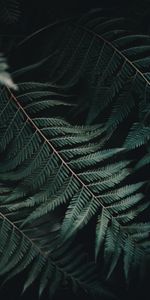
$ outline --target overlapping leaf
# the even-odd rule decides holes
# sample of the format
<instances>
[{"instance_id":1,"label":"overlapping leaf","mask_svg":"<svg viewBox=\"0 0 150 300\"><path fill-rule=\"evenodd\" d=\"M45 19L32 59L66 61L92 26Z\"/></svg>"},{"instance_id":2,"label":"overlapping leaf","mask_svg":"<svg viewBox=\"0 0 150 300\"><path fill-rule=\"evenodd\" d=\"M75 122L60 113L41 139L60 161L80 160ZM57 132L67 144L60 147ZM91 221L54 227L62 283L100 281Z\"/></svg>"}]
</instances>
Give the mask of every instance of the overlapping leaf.
<instances>
[{"instance_id":1,"label":"overlapping leaf","mask_svg":"<svg viewBox=\"0 0 150 300\"><path fill-rule=\"evenodd\" d=\"M135 31L129 32L124 18L113 19L109 17L107 12L95 10L94 12L87 14L79 20L70 22L71 21L60 23L52 26L49 33L51 37L47 51L54 58L49 60L50 72L51 81L67 88L79 86L79 106L82 106L82 110L88 110L87 122L92 123L96 121L100 123L102 118L106 123L108 130L113 132L121 123L132 118L131 123L145 120L145 116L146 112L141 113L141 107L149 105L150 85L150 76L149 69L150 61L149 57L150 45L150 40L149 36L137 34ZM139 145L139 137L133 137L135 147ZM59 52L59 55L55 55L56 48ZM43 37L37 36L38 40Z\"/></svg>"},{"instance_id":2,"label":"overlapping leaf","mask_svg":"<svg viewBox=\"0 0 150 300\"><path fill-rule=\"evenodd\" d=\"M46 288L49 289L49 293L51 300L57 289L66 284L76 290L80 288L92 294L96 295L105 294L111 296L101 285L99 278L98 272L94 263L88 262L81 246L75 246L70 240L70 243L61 243L59 237L60 222L50 214L45 217L29 225L22 228L22 224L25 218L28 214L30 210L25 210L13 213L1 207L0 218L0 276L5 276L5 282L23 271L28 267L29 271L25 281L23 291L25 291L37 278L39 283L39 296L41 296ZM4 191L4 187L1 186L0 193L0 199L2 199L8 191Z\"/></svg>"},{"instance_id":3,"label":"overlapping leaf","mask_svg":"<svg viewBox=\"0 0 150 300\"><path fill-rule=\"evenodd\" d=\"M0 167L0 180L6 185L8 189L11 188L11 192L5 193L1 198L2 219L6 220L3 212L3 207L7 209L9 213L15 216L25 210L29 210L27 215L21 222L21 228L25 228L37 220L44 220L46 216L59 206L67 207L66 213L61 228L61 236L68 240L89 223L92 218L97 219L96 234L96 258L98 258L101 247L104 246L104 253L108 252L110 257L113 256L113 265L109 264L112 272L123 250L124 256L125 273L127 277L134 265L137 266L145 258L149 248L143 248L143 244L133 238L129 231L130 225L139 213L141 213L149 204L143 201L143 196L139 191L143 183L128 185L122 184L123 180L128 176L129 172L128 168L129 162L114 158L124 149L110 149L106 150L102 148L105 138L105 129L103 125L97 125L82 127L78 126L74 126L62 119L57 117L45 117L39 116L39 112L42 113L43 108L51 106L51 97L53 94L39 91L40 103L37 94L35 98L34 93L27 91L22 95L20 88L17 99L10 91L5 91L1 94L0 135L0 147L2 157ZM45 107L45 98L41 99L44 94L50 97ZM64 104L56 101L57 106ZM144 226L145 229L148 235L148 227ZM38 265L43 267L43 261ZM100 142L96 143L97 137ZM132 255L132 265L130 257ZM6 230L6 234L5 239L8 234ZM139 228L139 236L141 232Z\"/></svg>"}]
</instances>

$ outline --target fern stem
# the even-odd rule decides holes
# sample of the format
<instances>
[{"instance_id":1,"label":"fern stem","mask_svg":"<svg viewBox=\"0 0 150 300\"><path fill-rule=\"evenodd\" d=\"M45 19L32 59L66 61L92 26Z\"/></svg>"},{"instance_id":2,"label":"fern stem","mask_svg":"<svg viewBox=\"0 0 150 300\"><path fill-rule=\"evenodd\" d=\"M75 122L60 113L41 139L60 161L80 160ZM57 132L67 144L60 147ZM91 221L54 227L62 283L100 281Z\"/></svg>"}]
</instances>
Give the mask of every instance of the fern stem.
<instances>
[{"instance_id":1,"label":"fern stem","mask_svg":"<svg viewBox=\"0 0 150 300\"><path fill-rule=\"evenodd\" d=\"M25 116L26 116L27 120L31 125L34 129L41 137L50 147L52 149L53 153L55 153L65 167L68 169L72 176L74 176L81 185L82 189L84 188L85 190L89 192L93 199L97 200L97 197L80 178L68 165L67 163L62 157L52 144L45 136L34 122L30 117L25 110L18 101L14 94L13 94L9 88L8 86L7 89L10 95L10 100L13 99L13 100ZM115 222L117 222L122 232L130 239L132 239L132 238L125 228L121 225L119 221L117 221L113 215L114 214L111 214L111 218L115 220ZM109 209L109 206L104 206L100 200L100 204L103 210L107 210L110 215ZM137 243L135 239L134 242L141 250L141 248L138 243ZM39 248L35 245L35 246L42 255L44 255ZM33 245L35 244L31 241L31 242ZM2 215L1 212L0 214ZM18 228L17 230L19 230Z\"/></svg>"},{"instance_id":2,"label":"fern stem","mask_svg":"<svg viewBox=\"0 0 150 300\"><path fill-rule=\"evenodd\" d=\"M39 134L44 140L51 148L53 152L54 153L55 153L62 163L69 171L72 175L73 176L76 178L83 188L84 188L90 193L92 197L96 199L96 197L88 187L80 178L68 165L67 163L62 157L52 144L45 136L34 122L27 113L24 109L20 104L15 96L7 86L7 88L8 90L12 99L13 99L19 108L23 113L26 117L27 119L30 123L36 132L40 133ZM105 209L104 205L100 202L101 206Z\"/></svg>"}]
</instances>

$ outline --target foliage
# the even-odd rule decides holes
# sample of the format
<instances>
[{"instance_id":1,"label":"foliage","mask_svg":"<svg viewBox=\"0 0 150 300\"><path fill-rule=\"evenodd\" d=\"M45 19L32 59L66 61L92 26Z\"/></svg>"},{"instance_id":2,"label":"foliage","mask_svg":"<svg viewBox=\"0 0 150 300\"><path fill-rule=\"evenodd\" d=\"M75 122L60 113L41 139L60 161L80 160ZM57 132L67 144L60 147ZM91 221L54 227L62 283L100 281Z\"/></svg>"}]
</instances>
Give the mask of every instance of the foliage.
<instances>
[{"instance_id":1,"label":"foliage","mask_svg":"<svg viewBox=\"0 0 150 300\"><path fill-rule=\"evenodd\" d=\"M96 267L93 263L88 262L81 246L72 246L71 242L67 244L60 242L59 235L59 231L60 223L49 214L46 218L40 220L22 228L22 224L25 218L28 214L29 210L26 210L21 213L10 213L9 210L1 209L0 219L1 237L1 246L0 244L1 257L0 264L1 268L0 275L7 274L5 281L8 280L30 266L30 271L24 285L23 292L38 278L39 282L39 296L41 296L48 285L49 287L49 294L51 298L60 285L71 284L74 290L80 287L86 291L96 295L104 294L109 295L108 291L101 287L101 285ZM4 197L8 190L5 186L1 186L1 198Z\"/></svg>"},{"instance_id":2,"label":"foliage","mask_svg":"<svg viewBox=\"0 0 150 300\"><path fill-rule=\"evenodd\" d=\"M149 152L150 129L149 124L149 61L150 41L149 36L130 31L125 18L114 18L103 10L96 10L83 16L55 22L39 30L19 43L19 51L28 45L32 54L32 44L41 46L36 50L39 60L11 73L18 83L16 87L7 71L7 65L2 55L0 63L1 68L0 79L1 84L0 103L0 249L0 273L6 281L27 268L27 277L24 286L24 291L38 279L40 297L48 287L51 299L60 286L72 288L76 293L80 288L97 300L102 295L107 299L113 296L104 283L111 278L117 268L123 268L125 278L128 284L134 274L142 274L149 263L150 247L149 236L150 238L149 201L146 191L148 181L139 176L137 170L150 163ZM144 148L137 159L135 152L138 147ZM119 131L123 138L114 142L115 136ZM91 241L86 250L87 234ZM134 161L130 157L130 152L135 156ZM40 76L40 82L33 79ZM126 128L122 135L122 126ZM18 1L11 1L15 5ZM17 91L12 92L11 88Z\"/></svg>"},{"instance_id":3,"label":"foliage","mask_svg":"<svg viewBox=\"0 0 150 300\"><path fill-rule=\"evenodd\" d=\"M50 40L48 49L53 57L49 62L50 70L50 79L54 84L61 85L69 88L82 82L82 77L85 85L83 109L88 109L87 123L92 123L101 119L106 112L110 111L109 115L106 114L107 119L106 124L108 131L116 129L136 108L138 112L138 118L142 121L145 115L141 110L147 104L149 97L149 88L150 84L149 77L149 61L150 41L149 36L138 34L128 30L124 18L119 18L115 19L108 16L103 16L102 12L95 11L81 18L76 24L68 22L63 25L62 23L54 25L49 34L53 36ZM55 51L59 42L59 49L56 57Z\"/></svg>"}]
</instances>

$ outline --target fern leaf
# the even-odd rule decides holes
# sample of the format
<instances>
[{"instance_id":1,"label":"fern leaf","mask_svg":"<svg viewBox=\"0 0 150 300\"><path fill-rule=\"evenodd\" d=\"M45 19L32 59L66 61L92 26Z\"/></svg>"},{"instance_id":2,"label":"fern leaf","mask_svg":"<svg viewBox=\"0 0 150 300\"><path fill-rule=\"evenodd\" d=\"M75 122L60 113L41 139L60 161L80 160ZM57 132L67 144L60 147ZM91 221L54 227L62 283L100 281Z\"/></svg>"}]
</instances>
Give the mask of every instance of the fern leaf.
<instances>
[{"instance_id":1,"label":"fern leaf","mask_svg":"<svg viewBox=\"0 0 150 300\"><path fill-rule=\"evenodd\" d=\"M53 54L57 48L59 40L59 58L54 56L54 60L50 61L50 74L53 84L57 84L64 88L69 88L74 86L78 83L82 83L84 77L83 91L85 96L81 106L81 110L88 109L87 123L92 123L107 117L106 125L108 132L116 130L120 123L124 122L136 108L137 114L131 123L139 121L139 116L143 120L146 114L146 112L141 115L140 107L142 102L148 103L150 86L149 63L149 56L150 40L149 36L134 34L131 32L127 32L124 18L113 19L102 15L101 11L97 10L82 17L76 23L66 22L62 27L62 23L58 24L54 26L55 38L51 41L49 50ZM141 142L143 143L147 142L147 137ZM137 146L139 137L137 136L133 141L137 138ZM135 144L131 145L130 147L134 148Z\"/></svg>"},{"instance_id":2,"label":"fern leaf","mask_svg":"<svg viewBox=\"0 0 150 300\"><path fill-rule=\"evenodd\" d=\"M127 240L125 244L125 250L124 263L124 267L126 279L128 279L129 278L129 274L133 259L134 251L134 247L135 245L132 239L128 240Z\"/></svg>"},{"instance_id":3,"label":"fern leaf","mask_svg":"<svg viewBox=\"0 0 150 300\"><path fill-rule=\"evenodd\" d=\"M108 232L114 242L110 249L110 255L114 255L115 248L114 245L118 245L118 251L110 270L113 270L119 257L120 252L124 250L125 241L131 238L134 243L134 250L141 247L128 230L128 224L149 205L142 201L142 194L137 191L143 186L143 182L131 185L124 185L123 182L130 172L127 167L130 162L126 161L116 161L116 155L118 155L124 150L123 148L106 150L102 148L95 143L95 137L99 136L102 140L105 132L103 125L90 126L83 127L77 126L73 126L60 118L55 117L38 117L38 113L43 110L43 107L39 108L38 112L29 111L24 105L26 100L17 97L8 89L2 93L1 108L0 136L2 160L1 164L0 179L6 187L11 188L10 192L3 194L0 198L0 208L4 219L6 208L8 218L18 221L15 226L19 226L20 230L32 235L30 228L35 223L45 219L52 211L61 206L65 207L66 213L60 229L61 237L67 241L80 230L86 226L92 218L98 219L96 230L96 257L98 257L102 245L105 253L109 252L108 247L110 239L108 239ZM28 260L26 256L21 259L17 269L20 272L33 261L32 268L24 288L25 290L43 271L43 265L48 264L45 257L44 258L31 247ZM10 261L10 265L6 263L6 269L9 273L10 277L16 274L15 265ZM133 252L134 261L137 261L136 257L136 251L141 254L141 260L145 258L143 248L141 252L136 250ZM58 281L54 279L52 286L54 283L53 291L62 282L62 275ZM41 243L47 253L48 243L46 235ZM1 244L2 250L5 245L7 237L7 229ZM19 221L18 216L21 211L29 213ZM83 153L86 146L90 149L90 153ZM77 273L81 279L84 273L78 270ZM51 268L50 271L46 270L47 276L51 276ZM40 100L36 98L32 100L35 104ZM45 275L41 275L44 280L44 287L46 283ZM110 228L115 232L110 234ZM11 241L12 248L16 249L12 242ZM39 261L38 267L34 261ZM89 275L85 274L85 281ZM41 286L40 293L44 290ZM119 233L119 241L117 238ZM17 240L19 244L21 240Z\"/></svg>"},{"instance_id":4,"label":"fern leaf","mask_svg":"<svg viewBox=\"0 0 150 300\"><path fill-rule=\"evenodd\" d=\"M56 290L64 279L74 281L78 287L82 287L83 289L88 290L89 282L83 274L77 274L76 270L79 266L79 250L78 253L78 258L75 262L74 256L77 251L74 247L73 253L70 250L70 246L62 245L58 243L58 230L53 231L48 219L28 227L21 229L20 226L16 225L16 214L12 219L8 219L5 214L0 213L0 238L1 236L0 250L1 254L0 263L1 268L0 275L7 273L5 281L18 274L30 265L30 271L26 280L23 291L24 291L35 281L37 277L40 277L40 288L39 293L42 293L47 285L50 285L51 294L54 294ZM89 277L93 278L93 274L96 275L94 264L86 264L85 256L83 254L80 258L80 266L82 265L81 269L90 267L91 273ZM41 232L47 232L48 236L51 235L51 241L47 239L47 235L43 235L43 240L39 241L39 236L41 240ZM95 275L95 280L91 281L91 288L94 288L94 285L99 278ZM64 265L63 258L65 252L66 261ZM72 262L70 259L70 255L72 258L74 263L74 267L72 267ZM36 231L34 230L34 226L36 226ZM57 243L57 252L56 249L56 241Z\"/></svg>"},{"instance_id":5,"label":"fern leaf","mask_svg":"<svg viewBox=\"0 0 150 300\"><path fill-rule=\"evenodd\" d=\"M103 208L100 216L99 214L98 223L97 221L96 236L96 241L95 252L96 250L95 256L97 260L98 257L99 250L101 247L101 245L104 240L107 233L107 230L110 216L106 212Z\"/></svg>"},{"instance_id":6,"label":"fern leaf","mask_svg":"<svg viewBox=\"0 0 150 300\"><path fill-rule=\"evenodd\" d=\"M133 125L130 132L129 133L124 145L126 147L129 149L133 149L137 147L139 147L145 144L149 141L150 137L150 128L139 123Z\"/></svg>"}]
</instances>

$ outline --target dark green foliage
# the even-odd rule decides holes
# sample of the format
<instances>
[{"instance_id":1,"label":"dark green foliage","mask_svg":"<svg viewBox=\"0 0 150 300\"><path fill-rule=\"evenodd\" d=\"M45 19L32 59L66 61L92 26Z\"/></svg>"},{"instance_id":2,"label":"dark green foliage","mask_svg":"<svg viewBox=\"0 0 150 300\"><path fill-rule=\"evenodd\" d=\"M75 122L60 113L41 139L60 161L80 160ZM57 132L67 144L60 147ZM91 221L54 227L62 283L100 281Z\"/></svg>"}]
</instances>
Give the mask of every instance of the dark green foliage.
<instances>
[{"instance_id":1,"label":"dark green foliage","mask_svg":"<svg viewBox=\"0 0 150 300\"><path fill-rule=\"evenodd\" d=\"M76 22L54 25L50 31L51 40L49 43L49 50L53 59L49 61L50 69L50 78L52 82L67 88L70 88L78 84L83 81L85 86L83 91L84 97L82 104L82 109L88 109L87 123L93 123L96 119L98 123L105 114L106 128L110 131L114 131L121 123L126 121L130 114L137 110L137 118L141 121L144 119L145 113L141 114L141 108L147 104L150 94L149 88L150 84L149 78L150 78L149 68L150 64L149 54L150 50L150 40L149 36L139 34L127 31L127 23L124 18L113 19L103 15L102 11L95 11L94 13L90 13ZM56 56L55 52L58 47L58 42L60 47Z\"/></svg>"},{"instance_id":2,"label":"dark green foliage","mask_svg":"<svg viewBox=\"0 0 150 300\"><path fill-rule=\"evenodd\" d=\"M139 124L134 124L132 128L131 127L131 131L128 136L125 143L125 147L127 147L129 149L133 149L137 147L139 147L145 144L149 141L150 137L150 128L149 126L145 126L141 123L137 123Z\"/></svg>"},{"instance_id":3,"label":"dark green foliage","mask_svg":"<svg viewBox=\"0 0 150 300\"><path fill-rule=\"evenodd\" d=\"M129 31L125 18L112 18L104 11L97 10L84 16L65 20L47 26L20 43L21 47L37 39L39 50L35 46L40 59L12 73L14 78L38 77L40 72L48 82L22 81L16 87L7 71L8 66L3 56L0 57L0 81L1 85L0 96L0 275L7 280L27 269L27 277L24 284L24 291L38 279L39 296L48 288L51 299L61 286L71 288L76 292L81 289L97 300L102 295L107 299L112 296L105 287L104 281L110 280L120 263L127 284L135 273L141 275L149 262L150 250L150 243L149 199L146 194L147 182L136 174L136 170L150 163L149 148L150 133L149 120L149 66L150 36ZM19 19L18 1L5 1L10 17L4 22L9 23ZM130 153L134 154L138 147L144 149L139 159L130 160ZM114 146L113 139L117 131L122 136L123 143L118 139ZM90 241L85 254L85 236L89 237ZM80 120L76 126L76 118L81 115ZM122 133L122 124L125 128L125 134ZM45 35L48 42L45 44ZM11 88L17 91L12 93Z\"/></svg>"},{"instance_id":4,"label":"dark green foliage","mask_svg":"<svg viewBox=\"0 0 150 300\"><path fill-rule=\"evenodd\" d=\"M39 84L35 93L36 83L21 83L19 87L19 92L17 98L9 91L5 90L1 95L1 115L0 136L1 140L0 147L3 158L0 165L0 181L9 189L1 197L2 234L5 244L9 236L9 241L8 245L13 248L12 255L21 241L15 232L9 235L18 217L26 209L28 213L26 217L18 221L16 230L26 231L37 220L44 221L48 214L58 207L64 204L68 207L61 227L61 238L67 240L84 227L95 215L97 220L96 231L95 256L97 260L100 249L103 245L105 259L113 257L113 261L109 262L110 267L109 276L115 267L122 251L124 252L124 265L125 273L127 280L130 270L138 265L146 258L146 254L150 247L144 249L140 239L141 233L149 232L149 225L137 228L137 234L135 239L130 228L131 221L149 205L143 199L143 195L138 191L143 184L119 185L128 175L128 161L108 161L123 149L115 149L101 150L102 144L94 142L95 138L101 140L105 133L105 128L101 125L96 125L83 127L73 126L61 118L37 116L44 109L54 105L65 105L63 101L51 100L57 93L43 90L46 85ZM22 270L22 262L25 267L35 258L40 263L33 265L33 278L29 278L25 286L37 277L46 263L45 259L32 248L28 258L25 254L20 261L17 260L17 272L13 268L12 275ZM6 259L6 270L8 271L10 260L14 267L15 260ZM56 276L55 288L60 284L61 276ZM24 246L27 252L30 247L27 242ZM8 216L5 222L4 207ZM3 232L3 225L6 221L6 227ZM14 218L14 224L9 218ZM40 239L40 245L44 243ZM3 252L3 242L1 246ZM5 274L5 269L1 268ZM116 253L116 244L118 245ZM139 238L137 243L137 235Z\"/></svg>"},{"instance_id":5,"label":"dark green foliage","mask_svg":"<svg viewBox=\"0 0 150 300\"><path fill-rule=\"evenodd\" d=\"M79 136L79 145L85 134L85 144L91 139L91 128L75 128L60 118L48 118L36 117L36 114L44 109L54 105L66 105L64 101L57 100L52 98L63 96L52 91L44 90L49 84L23 83L19 85L18 100L15 104L13 94L9 94L7 90L1 91L1 124L0 128L1 146L1 152L5 157L1 165L1 184L0 195L0 240L1 260L0 264L1 270L1 275L6 274L6 281L22 271L30 265L30 272L24 286L24 290L38 278L40 279L39 290L39 295L41 295L46 286L49 285L49 291L51 298L62 282L67 282L72 285L74 291L80 287L86 291L97 296L101 294L105 294L109 296L109 292L101 287L99 280L99 276L94 263L88 263L84 257L82 248L79 246L71 246L70 242L65 244L60 241L59 234L60 223L49 213L56 206L61 204L62 200L58 198L53 200L55 193L68 187L67 193L73 193L66 182L66 177L67 173L63 166L59 165L59 156L51 149L48 137L50 132L52 136L56 136L55 142L59 141L57 136L67 134L71 145L75 143L74 138ZM103 130L97 126L92 129L95 134L101 134ZM33 216L41 203L41 213ZM27 222L30 216L36 217L37 221ZM44 203L48 205L46 211L42 209ZM82 147L79 152L83 153L84 144L82 140ZM32 115L32 119L28 118L27 112ZM48 136L43 135L46 129ZM95 149L90 145L91 152ZM106 157L111 154L105 154ZM37 208L33 210L36 204ZM63 201L67 201L67 197Z\"/></svg>"},{"instance_id":6,"label":"dark green foliage","mask_svg":"<svg viewBox=\"0 0 150 300\"><path fill-rule=\"evenodd\" d=\"M31 224L22 228L24 220L28 213L28 210L23 210L21 214L16 212L11 214L8 210L1 208L0 219L0 236L1 240L0 247L0 275L6 274L5 281L10 279L30 266L30 270L27 278L25 282L23 292L38 278L39 282L39 296L41 296L45 288L49 287L49 294L51 298L56 291L62 284L71 284L76 291L79 287L92 294L98 295L102 294L107 295L107 291L101 287L98 272L94 263L88 262L81 246L75 247L71 242L67 244L60 242L59 235L60 222L59 222L50 214L43 219L39 219ZM1 198L5 197L5 193L2 186L0 190Z\"/></svg>"}]
</instances>

